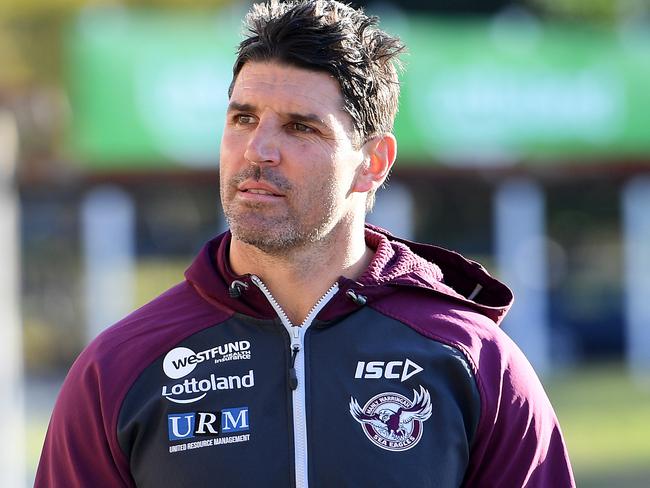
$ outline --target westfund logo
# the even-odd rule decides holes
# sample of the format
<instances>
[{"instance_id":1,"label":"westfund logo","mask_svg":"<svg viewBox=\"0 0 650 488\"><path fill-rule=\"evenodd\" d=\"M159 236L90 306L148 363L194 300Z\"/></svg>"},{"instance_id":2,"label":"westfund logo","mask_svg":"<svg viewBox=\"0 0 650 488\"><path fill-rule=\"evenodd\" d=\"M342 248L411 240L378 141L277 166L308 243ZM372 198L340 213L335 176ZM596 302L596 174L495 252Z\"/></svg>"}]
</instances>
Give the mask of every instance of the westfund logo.
<instances>
[{"instance_id":1,"label":"westfund logo","mask_svg":"<svg viewBox=\"0 0 650 488\"><path fill-rule=\"evenodd\" d=\"M250 359L250 342L245 340L235 342L231 342L213 347L207 349L196 353L191 349L186 347L178 347L173 349L167 353L163 361L163 370L167 377L174 379L179 379L185 377L193 371L199 363L210 360L216 363L235 360Z\"/></svg>"}]
</instances>

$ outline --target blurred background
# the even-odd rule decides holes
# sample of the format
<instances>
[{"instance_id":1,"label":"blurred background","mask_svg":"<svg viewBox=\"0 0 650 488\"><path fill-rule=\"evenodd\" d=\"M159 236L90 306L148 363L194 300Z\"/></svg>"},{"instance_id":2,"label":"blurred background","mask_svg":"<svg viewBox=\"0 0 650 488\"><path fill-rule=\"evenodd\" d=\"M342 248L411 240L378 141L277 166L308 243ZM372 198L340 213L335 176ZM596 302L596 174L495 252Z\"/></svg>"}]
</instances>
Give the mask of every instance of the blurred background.
<instances>
[{"instance_id":1,"label":"blurred background","mask_svg":"<svg viewBox=\"0 0 650 488\"><path fill-rule=\"evenodd\" d=\"M451 248L481 262L512 286L518 299L504 326L538 370L563 426L579 487L647 487L650 474L650 4L649 0L396 0L352 3L380 16L385 29L402 37L409 47L396 132L400 149L396 167L369 220L407 237ZM175 283L205 240L225 229L218 197L218 148L234 54L248 2L219 0L3 0L0 4L0 383L0 410L5 426L0 459L0 486L31 486L53 403L63 378L77 354L100 330Z\"/></svg>"}]
</instances>

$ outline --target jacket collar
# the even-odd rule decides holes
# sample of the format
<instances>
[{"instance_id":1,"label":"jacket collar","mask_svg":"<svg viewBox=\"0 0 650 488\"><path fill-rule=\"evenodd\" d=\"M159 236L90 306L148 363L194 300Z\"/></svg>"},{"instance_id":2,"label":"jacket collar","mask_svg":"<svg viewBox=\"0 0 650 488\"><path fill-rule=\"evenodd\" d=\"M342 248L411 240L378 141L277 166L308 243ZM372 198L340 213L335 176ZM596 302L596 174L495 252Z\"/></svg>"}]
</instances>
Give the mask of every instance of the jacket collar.
<instances>
[{"instance_id":1,"label":"jacket collar","mask_svg":"<svg viewBox=\"0 0 650 488\"><path fill-rule=\"evenodd\" d=\"M361 277L357 281L339 277L339 292L319 314L319 319L330 320L353 311L362 306L405 287L421 289L437 295L442 295L454 301L459 301L476 310L499 324L509 309L513 300L512 293L506 286L490 276L482 266L463 257L459 254L439 247L412 242L395 237L383 229L366 224L366 244L376 251L372 261ZM230 269L228 258L231 235L228 231L211 240L205 245L186 272L185 277L201 296L215 306L261 319L275 317L275 312L262 293L252 282L250 275L237 275ZM365 300L354 299L361 295Z\"/></svg>"}]
</instances>

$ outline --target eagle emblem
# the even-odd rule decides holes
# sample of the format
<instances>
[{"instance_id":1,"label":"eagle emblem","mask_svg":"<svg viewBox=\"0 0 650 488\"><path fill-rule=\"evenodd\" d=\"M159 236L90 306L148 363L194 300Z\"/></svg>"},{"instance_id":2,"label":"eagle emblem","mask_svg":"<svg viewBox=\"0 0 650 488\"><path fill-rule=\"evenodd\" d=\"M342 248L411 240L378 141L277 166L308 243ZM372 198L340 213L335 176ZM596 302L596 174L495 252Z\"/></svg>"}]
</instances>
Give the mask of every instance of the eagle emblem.
<instances>
[{"instance_id":1,"label":"eagle emblem","mask_svg":"<svg viewBox=\"0 0 650 488\"><path fill-rule=\"evenodd\" d=\"M432 405L429 392L421 386L419 391L413 390L413 400L400 394L392 392L381 393L370 399L362 408L355 398L351 397L349 406L352 417L361 424L362 428L368 439L380 448L392 451L404 451L412 448L418 443L422 435L422 423L431 417L432 411Z\"/></svg>"}]
</instances>

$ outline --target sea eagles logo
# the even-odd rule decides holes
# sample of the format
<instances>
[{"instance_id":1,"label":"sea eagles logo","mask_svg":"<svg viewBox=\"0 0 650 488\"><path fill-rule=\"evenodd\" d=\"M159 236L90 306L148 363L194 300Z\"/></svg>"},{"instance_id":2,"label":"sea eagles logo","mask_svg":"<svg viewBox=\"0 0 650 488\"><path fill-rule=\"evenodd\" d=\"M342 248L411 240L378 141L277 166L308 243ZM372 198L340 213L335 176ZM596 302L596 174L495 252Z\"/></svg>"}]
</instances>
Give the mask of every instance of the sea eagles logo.
<instances>
[{"instance_id":1,"label":"sea eagles logo","mask_svg":"<svg viewBox=\"0 0 650 488\"><path fill-rule=\"evenodd\" d=\"M353 418L359 422L368 439L380 448L392 451L405 451L415 446L419 441L422 435L422 423L432 415L432 406L429 392L420 385L420 391L413 390L414 395L412 401L400 394L391 392L382 393L372 398L361 408L355 398L351 397L350 406L350 412Z\"/></svg>"}]
</instances>

